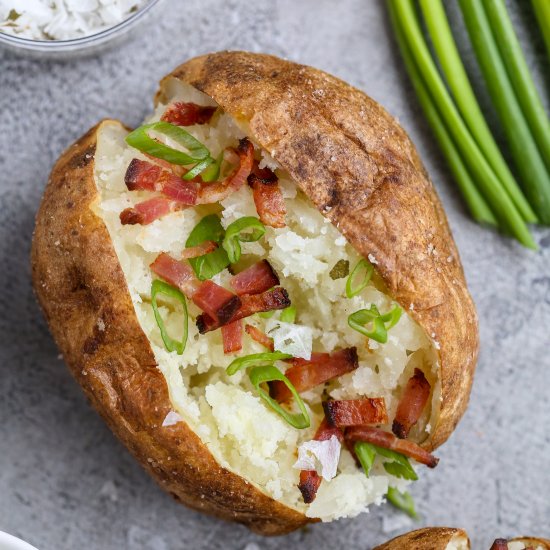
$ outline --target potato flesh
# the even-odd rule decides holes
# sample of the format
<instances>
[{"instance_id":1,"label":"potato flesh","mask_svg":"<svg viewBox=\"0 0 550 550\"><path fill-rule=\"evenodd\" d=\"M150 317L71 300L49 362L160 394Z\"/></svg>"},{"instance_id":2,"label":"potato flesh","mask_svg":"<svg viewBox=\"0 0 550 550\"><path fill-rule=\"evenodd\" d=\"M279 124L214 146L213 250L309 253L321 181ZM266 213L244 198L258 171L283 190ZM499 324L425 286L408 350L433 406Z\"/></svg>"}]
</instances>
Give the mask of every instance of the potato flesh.
<instances>
[{"instance_id":1,"label":"potato flesh","mask_svg":"<svg viewBox=\"0 0 550 550\"><path fill-rule=\"evenodd\" d=\"M312 438L322 416L320 401L322 386L302 394L311 411L312 428L296 431L265 406L242 372L228 378L224 370L235 356L224 356L220 331L199 335L193 320L200 311L190 303L189 339L183 357L165 351L150 305L151 272L148 266L161 251L178 257L190 232L203 216L220 208L209 206L174 213L147 226L121 226L118 215L123 209L149 197L147 192L127 192L123 175L132 158L146 158L124 143L125 132L115 124L104 126L99 136L96 157L96 181L102 198L94 208L107 226L127 281L138 319L151 344L161 370L166 378L173 407L199 436L220 464L243 477L277 500L306 514L327 521L340 517L355 516L373 503L380 503L390 484L403 489L407 483L389 476L378 463L368 479L356 467L347 450L342 452L338 475L330 482L323 482L316 499L310 506L305 505L297 488L299 471L293 468L298 444ZM266 257L274 266L298 311L297 322L313 329L314 351L331 351L335 348L357 346L360 362L359 369L330 384L327 389L333 398L384 397L391 419L395 411L399 395L415 366L421 366L434 387L433 403L438 403L437 361L433 343L406 312L392 330L387 344L367 343L365 338L349 328L346 321L348 314L374 303L382 311L388 311L393 304L381 287L371 283L358 297L348 300L344 292L346 278L332 280L329 273L338 260L348 260L352 269L360 258L338 231L309 202L267 153L262 153L262 163L276 169L287 207L287 228L269 229L259 243L243 243L243 253L251 262ZM227 114L215 117L213 125L193 126L192 133L216 155L245 134ZM246 186L223 202L222 222L224 226L245 215L257 216L250 189ZM198 91L180 84L173 91L173 99L208 104L213 102ZM169 331L177 335L183 319L177 311L161 308ZM421 441L430 429L437 407L432 407L432 414L426 413L413 435ZM266 351L245 335L241 355ZM213 278L218 284L227 285L230 275L227 270ZM266 321L255 316L247 320L264 330ZM160 104L150 121L158 120L165 108Z\"/></svg>"}]
</instances>

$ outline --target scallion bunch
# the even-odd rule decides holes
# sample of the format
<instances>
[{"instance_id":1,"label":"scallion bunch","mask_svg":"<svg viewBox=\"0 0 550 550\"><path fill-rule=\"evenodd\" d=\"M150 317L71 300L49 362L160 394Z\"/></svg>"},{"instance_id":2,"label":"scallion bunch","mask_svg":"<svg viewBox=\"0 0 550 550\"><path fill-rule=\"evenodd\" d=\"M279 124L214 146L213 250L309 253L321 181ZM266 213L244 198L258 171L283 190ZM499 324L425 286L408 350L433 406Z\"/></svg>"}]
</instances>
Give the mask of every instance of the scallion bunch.
<instances>
[{"instance_id":1,"label":"scallion bunch","mask_svg":"<svg viewBox=\"0 0 550 550\"><path fill-rule=\"evenodd\" d=\"M534 84L505 6L505 0L459 0L465 23L490 95L503 127L520 185L514 178L486 122L461 59L441 0L419 0L421 15L417 11L414 0L388 0L393 28L408 72L420 102L474 219L479 222L496 226L530 248L537 248L528 227L530 223L550 224L550 123ZM550 11L537 5L545 3L533 0L542 27L550 21ZM421 16L431 40L437 61L433 57L422 31Z\"/></svg>"}]
</instances>

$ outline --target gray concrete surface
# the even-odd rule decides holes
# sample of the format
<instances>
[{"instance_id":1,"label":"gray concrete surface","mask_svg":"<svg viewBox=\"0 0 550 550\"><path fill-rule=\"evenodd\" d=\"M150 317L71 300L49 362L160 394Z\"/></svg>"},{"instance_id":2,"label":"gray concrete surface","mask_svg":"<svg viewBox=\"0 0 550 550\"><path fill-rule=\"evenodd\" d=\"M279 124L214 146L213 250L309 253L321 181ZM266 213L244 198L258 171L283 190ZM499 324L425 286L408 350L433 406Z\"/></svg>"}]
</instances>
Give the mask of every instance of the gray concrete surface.
<instances>
[{"instance_id":1,"label":"gray concrete surface","mask_svg":"<svg viewBox=\"0 0 550 550\"><path fill-rule=\"evenodd\" d=\"M541 250L530 253L509 240L471 223L411 92L390 33L382 0L366 0L227 0L167 0L158 22L142 30L140 37L99 57L64 62L28 60L0 50L0 381L0 528L25 538L42 550L81 549L196 549L355 548L366 549L416 525L457 525L468 529L476 549L489 548L491 539L529 533L550 537L550 399L550 233L546 228L535 231ZM413 526L387 506L351 521L315 526L281 539L261 539L240 526L218 521L178 506L153 483L116 440L88 404L63 365L34 300L30 286L29 249L34 215L51 165L62 150L100 118L114 115L130 125L138 124L149 109L157 80L179 62L198 53L227 48L270 52L323 68L362 88L398 117L415 140L446 207L480 314L482 351L470 408L450 442L440 450L441 464L435 471L425 471L413 490L423 519ZM529 61L538 74L548 73L538 33L529 15L517 15L525 42L536 45ZM544 93L548 98L548 82L542 81Z\"/></svg>"}]
</instances>

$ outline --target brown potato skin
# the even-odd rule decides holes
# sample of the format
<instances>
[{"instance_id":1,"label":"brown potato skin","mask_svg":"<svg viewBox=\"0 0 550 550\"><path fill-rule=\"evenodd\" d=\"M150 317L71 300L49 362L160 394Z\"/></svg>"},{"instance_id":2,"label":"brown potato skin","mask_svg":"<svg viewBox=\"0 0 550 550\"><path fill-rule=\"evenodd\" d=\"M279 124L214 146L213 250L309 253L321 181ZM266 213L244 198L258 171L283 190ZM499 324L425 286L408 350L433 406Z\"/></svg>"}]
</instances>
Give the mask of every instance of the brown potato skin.
<instances>
[{"instance_id":1,"label":"brown potato skin","mask_svg":"<svg viewBox=\"0 0 550 550\"><path fill-rule=\"evenodd\" d=\"M53 168L37 216L32 248L32 266L33 286L53 336L68 366L94 407L103 417L111 429L160 485L175 498L190 507L225 519L239 522L264 535L285 534L312 520L265 495L242 478L219 466L197 435L183 422L162 428L162 422L171 408L166 382L158 368L148 340L138 322L125 279L106 227L101 219L92 212L91 205L99 197L94 178L94 160L97 130L107 121L96 126L65 151Z\"/></svg>"},{"instance_id":2,"label":"brown potato skin","mask_svg":"<svg viewBox=\"0 0 550 550\"><path fill-rule=\"evenodd\" d=\"M462 529L438 527L429 527L416 530L397 537L373 549L374 550L445 550L448 544L455 535L461 536L468 540L468 547L470 547L470 542L466 533ZM528 537L519 537L509 540L509 542L522 542L527 546L533 544L534 548L541 547L550 550L550 541L545 539Z\"/></svg>"},{"instance_id":3,"label":"brown potato skin","mask_svg":"<svg viewBox=\"0 0 550 550\"><path fill-rule=\"evenodd\" d=\"M459 256L440 201L412 143L403 129L381 106L362 92L321 71L271 56L244 52L221 52L193 59L177 68L161 82L156 101L165 99L164 89L171 79L178 79L195 87L214 99L224 110L249 128L248 134L277 160L321 212L331 220L358 252L367 258L371 253L377 262L376 267L390 294L440 345L442 399L439 419L423 445L429 450L435 449L449 437L466 409L478 354L478 332L476 311L467 288Z\"/></svg>"},{"instance_id":4,"label":"brown potato skin","mask_svg":"<svg viewBox=\"0 0 550 550\"><path fill-rule=\"evenodd\" d=\"M518 537L513 539L508 542L523 542L526 547L533 546L534 548L541 547L546 550L550 550L550 540L546 539L529 537Z\"/></svg>"},{"instance_id":5,"label":"brown potato skin","mask_svg":"<svg viewBox=\"0 0 550 550\"><path fill-rule=\"evenodd\" d=\"M448 544L454 536L461 536L468 541L468 548L470 544L469 539L465 531L455 528L438 527L434 528L429 527L410 532L395 538L373 549L374 550L445 550Z\"/></svg>"},{"instance_id":6,"label":"brown potato skin","mask_svg":"<svg viewBox=\"0 0 550 550\"><path fill-rule=\"evenodd\" d=\"M322 72L267 56L243 53L222 53L198 58L179 67L169 78L179 78L204 91L241 122L249 121L251 136L269 151L277 150L276 157L321 211L333 221L361 254L375 254L378 269L393 297L407 309L414 302L413 315L430 335L433 331L441 345L442 401L441 417L425 446L432 449L447 439L466 408L478 348L476 312L466 288L460 262L443 210L413 147L403 130L384 110L363 93ZM33 285L54 337L70 369L92 403L118 437L165 490L190 507L226 519L241 522L262 535L285 534L313 520L269 498L239 476L220 467L204 445L184 422L168 427L160 426L170 407L167 385L156 365L151 347L137 320L125 280L104 223L90 208L99 195L93 180L97 125L62 155L52 171L37 218L32 251ZM434 246L438 255L427 255L428 243Z\"/></svg>"}]
</instances>

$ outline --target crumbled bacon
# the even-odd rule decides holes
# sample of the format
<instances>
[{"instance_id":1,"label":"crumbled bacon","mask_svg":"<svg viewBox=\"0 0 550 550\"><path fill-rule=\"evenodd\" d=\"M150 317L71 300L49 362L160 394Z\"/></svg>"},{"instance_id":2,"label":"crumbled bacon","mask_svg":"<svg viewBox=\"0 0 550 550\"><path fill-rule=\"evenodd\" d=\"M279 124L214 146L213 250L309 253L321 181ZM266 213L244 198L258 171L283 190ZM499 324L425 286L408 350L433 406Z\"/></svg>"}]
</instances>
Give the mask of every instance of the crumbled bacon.
<instances>
[{"instance_id":1,"label":"crumbled bacon","mask_svg":"<svg viewBox=\"0 0 550 550\"><path fill-rule=\"evenodd\" d=\"M218 248L218 244L213 241L205 241L200 244L196 246L187 248L183 250L181 255L181 259L187 259L199 257L205 255L214 251Z\"/></svg>"},{"instance_id":2,"label":"crumbled bacon","mask_svg":"<svg viewBox=\"0 0 550 550\"><path fill-rule=\"evenodd\" d=\"M360 398L362 399L344 400L331 400L323 402L323 406L327 420L330 424L339 428L353 426L361 426L369 424L384 424L388 422L386 407L384 398Z\"/></svg>"},{"instance_id":3,"label":"crumbled bacon","mask_svg":"<svg viewBox=\"0 0 550 550\"><path fill-rule=\"evenodd\" d=\"M353 449L354 445L357 441L362 441L400 453L413 459L431 468L437 467L439 460L414 442L397 438L394 434L387 432L375 427L367 426L354 426L346 430L345 438L348 448Z\"/></svg>"},{"instance_id":4,"label":"crumbled bacon","mask_svg":"<svg viewBox=\"0 0 550 550\"><path fill-rule=\"evenodd\" d=\"M271 227L280 228L285 227L286 208L283 196L279 186L277 176L268 168L260 169L257 161L255 161L252 172L248 177L248 183L253 191L253 197L260 220L266 225Z\"/></svg>"},{"instance_id":5,"label":"crumbled bacon","mask_svg":"<svg viewBox=\"0 0 550 550\"><path fill-rule=\"evenodd\" d=\"M161 118L161 120L179 126L188 126L196 124L200 124L200 125L208 123L216 110L216 107L207 106L203 106L190 102L176 102L169 106Z\"/></svg>"},{"instance_id":6,"label":"crumbled bacon","mask_svg":"<svg viewBox=\"0 0 550 550\"><path fill-rule=\"evenodd\" d=\"M235 311L232 317L225 322L218 322L210 315L198 315L196 322L197 326L201 334L220 328L223 324L248 317L256 313L280 309L284 309L290 306L291 304L287 291L281 287L277 287L263 293L254 295L244 295L240 296L241 304L239 308Z\"/></svg>"},{"instance_id":7,"label":"crumbled bacon","mask_svg":"<svg viewBox=\"0 0 550 550\"><path fill-rule=\"evenodd\" d=\"M242 349L243 320L238 320L221 327L224 352L225 354L234 353Z\"/></svg>"},{"instance_id":8,"label":"crumbled bacon","mask_svg":"<svg viewBox=\"0 0 550 550\"><path fill-rule=\"evenodd\" d=\"M424 374L420 369L416 368L413 375L408 381L402 397L398 405L396 415L392 427L393 433L398 437L403 439L407 438L410 430L418 421L429 398L431 387Z\"/></svg>"},{"instance_id":9,"label":"crumbled bacon","mask_svg":"<svg viewBox=\"0 0 550 550\"><path fill-rule=\"evenodd\" d=\"M298 487L304 499L304 503L309 504L314 501L318 489L323 478L314 470L302 470L300 473L300 479ZM328 440L335 435L342 444L344 438L342 432L337 428L329 424L326 419L323 419L314 437L315 440L320 441Z\"/></svg>"},{"instance_id":10,"label":"crumbled bacon","mask_svg":"<svg viewBox=\"0 0 550 550\"><path fill-rule=\"evenodd\" d=\"M132 191L137 190L157 191L170 198L184 205L192 206L196 203L198 190L196 182L186 181L171 171L162 168L150 162L134 158L130 163L125 174L125 182L128 189Z\"/></svg>"},{"instance_id":11,"label":"crumbled bacon","mask_svg":"<svg viewBox=\"0 0 550 550\"><path fill-rule=\"evenodd\" d=\"M190 265L176 260L166 253L161 253L150 266L153 272L173 286L179 289L187 298L192 299L195 293L201 285L201 281L196 277L194 272Z\"/></svg>"},{"instance_id":12,"label":"crumbled bacon","mask_svg":"<svg viewBox=\"0 0 550 550\"><path fill-rule=\"evenodd\" d=\"M170 199L159 197L155 197L136 204L132 207L127 208L120 213L120 220L122 225L147 225L171 212L184 208L184 206Z\"/></svg>"},{"instance_id":13,"label":"crumbled bacon","mask_svg":"<svg viewBox=\"0 0 550 550\"><path fill-rule=\"evenodd\" d=\"M262 260L244 270L232 277L229 283L237 295L250 294L256 294L264 292L278 285L280 280L270 264L267 260Z\"/></svg>"},{"instance_id":14,"label":"crumbled bacon","mask_svg":"<svg viewBox=\"0 0 550 550\"><path fill-rule=\"evenodd\" d=\"M241 304L241 299L231 292L209 280L201 282L195 275L190 265L177 260L162 252L150 266L154 273L172 285L180 289L182 293L204 311L206 316L210 319L214 319L220 326L228 323Z\"/></svg>"},{"instance_id":15,"label":"crumbled bacon","mask_svg":"<svg viewBox=\"0 0 550 550\"><path fill-rule=\"evenodd\" d=\"M358 367L358 359L356 347L351 347L328 353L312 353L311 360L297 359L290 360L294 365L285 371L285 375L290 381L299 393L311 389L332 379L352 371ZM270 389L270 396L280 402L285 402L291 398L291 394L286 385L279 381L274 381L269 383Z\"/></svg>"},{"instance_id":16,"label":"crumbled bacon","mask_svg":"<svg viewBox=\"0 0 550 550\"><path fill-rule=\"evenodd\" d=\"M224 325L230 322L234 314L238 309L241 304L240 298L234 294L210 280L206 280L200 286L193 295L192 299L195 304L204 311L207 316L217 321L220 325Z\"/></svg>"},{"instance_id":17,"label":"crumbled bacon","mask_svg":"<svg viewBox=\"0 0 550 550\"><path fill-rule=\"evenodd\" d=\"M496 539L492 545L490 550L508 550L508 544L507 540L503 539Z\"/></svg>"},{"instance_id":18,"label":"crumbled bacon","mask_svg":"<svg viewBox=\"0 0 550 550\"><path fill-rule=\"evenodd\" d=\"M240 140L236 153L237 152L239 163L233 171L224 181L215 183L205 183L201 184L198 192L197 204L209 204L219 202L223 200L232 193L240 189L247 179L252 169L254 160L254 148L251 142L246 138Z\"/></svg>"},{"instance_id":19,"label":"crumbled bacon","mask_svg":"<svg viewBox=\"0 0 550 550\"><path fill-rule=\"evenodd\" d=\"M254 340L271 351L275 350L274 349L274 343L273 339L257 328L250 324L246 324L245 329L246 333Z\"/></svg>"}]
</instances>

